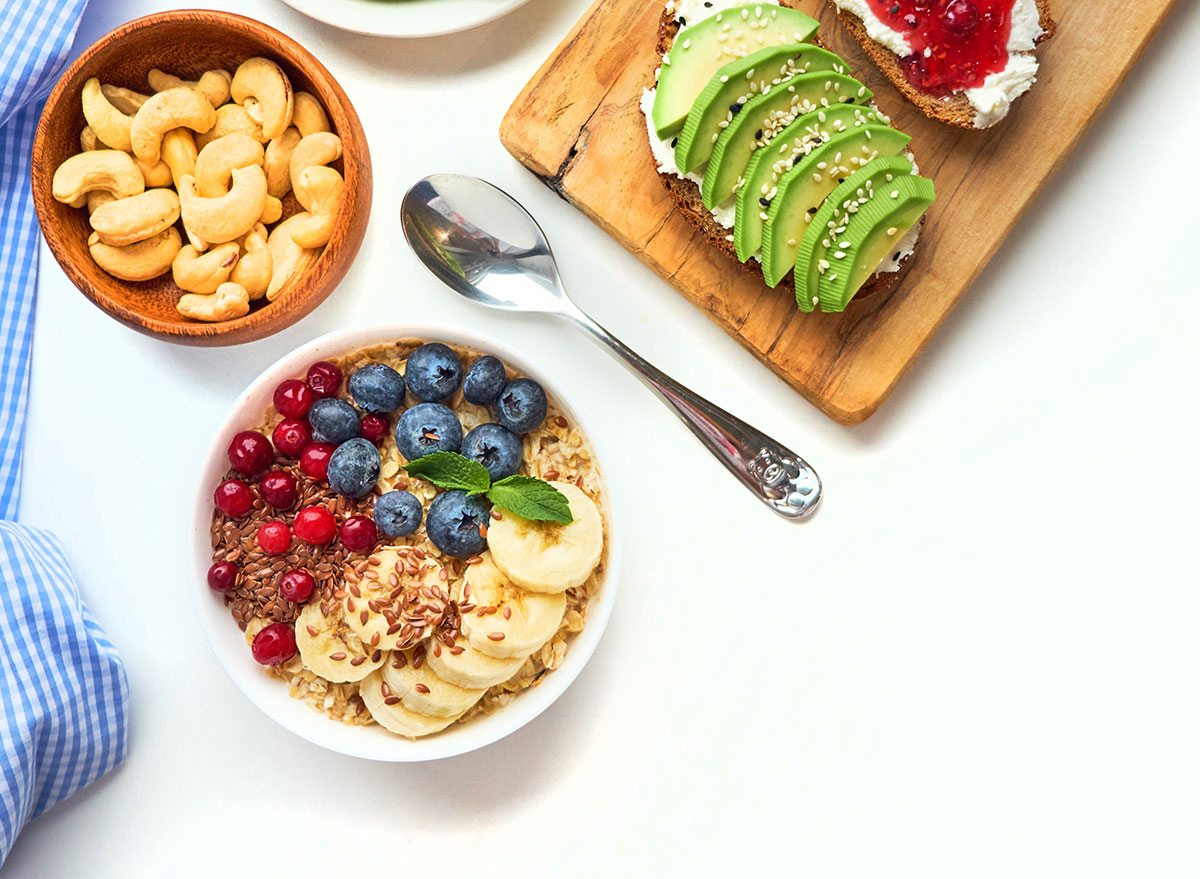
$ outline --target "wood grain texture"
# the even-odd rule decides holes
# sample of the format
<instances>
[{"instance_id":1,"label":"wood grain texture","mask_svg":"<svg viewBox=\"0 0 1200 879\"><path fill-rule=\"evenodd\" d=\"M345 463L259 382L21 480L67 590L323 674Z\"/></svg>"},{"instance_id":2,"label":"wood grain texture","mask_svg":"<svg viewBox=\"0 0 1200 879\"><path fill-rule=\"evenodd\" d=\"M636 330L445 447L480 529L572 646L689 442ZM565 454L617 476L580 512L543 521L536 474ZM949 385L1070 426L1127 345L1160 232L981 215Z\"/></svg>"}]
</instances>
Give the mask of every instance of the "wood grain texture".
<instances>
[{"instance_id":1,"label":"wood grain texture","mask_svg":"<svg viewBox=\"0 0 1200 879\"><path fill-rule=\"evenodd\" d=\"M597 0L513 103L501 126L501 141L517 159L665 279L818 408L842 424L857 424L876 411L1004 240L1025 209L1066 158L1134 64L1175 0L1077 0L1055 4L1058 32L1038 53L1042 65L1038 85L1016 103L1008 119L987 132L968 131L930 120L895 91L838 21L834 9L816 0L787 0L821 20L821 39L845 58L898 128L908 133L922 173L934 179L939 195L927 218L921 249L891 293L851 304L844 314L800 313L788 290L771 290L711 247L677 211L654 170L639 103L643 89L653 84L656 30L662 5L644 0Z\"/></svg>"},{"instance_id":2,"label":"wood grain texture","mask_svg":"<svg viewBox=\"0 0 1200 879\"><path fill-rule=\"evenodd\" d=\"M36 132L32 156L32 190L39 221L50 250L71 281L92 302L124 324L143 333L182 344L213 346L236 344L263 338L295 323L327 298L347 272L364 238L372 200L372 168L363 125L344 91L322 64L295 41L261 22L228 12L184 10L149 15L124 24L95 43L68 68L49 97ZM145 74L156 67L187 79L196 79L206 70L222 67L232 73L243 60L256 56L268 57L280 64L296 91L309 91L320 101L343 145L343 158L332 164L346 179L346 199L332 238L317 261L300 279L290 284L273 302L257 301L246 317L214 324L185 319L174 307L182 293L169 274L147 282L129 282L107 275L91 258L86 242L91 231L87 211L56 202L51 194L53 174L62 161L80 151L79 135L85 124L81 103L82 85L93 75L103 82L150 93ZM284 217L301 210L291 193L284 200Z\"/></svg>"}]
</instances>

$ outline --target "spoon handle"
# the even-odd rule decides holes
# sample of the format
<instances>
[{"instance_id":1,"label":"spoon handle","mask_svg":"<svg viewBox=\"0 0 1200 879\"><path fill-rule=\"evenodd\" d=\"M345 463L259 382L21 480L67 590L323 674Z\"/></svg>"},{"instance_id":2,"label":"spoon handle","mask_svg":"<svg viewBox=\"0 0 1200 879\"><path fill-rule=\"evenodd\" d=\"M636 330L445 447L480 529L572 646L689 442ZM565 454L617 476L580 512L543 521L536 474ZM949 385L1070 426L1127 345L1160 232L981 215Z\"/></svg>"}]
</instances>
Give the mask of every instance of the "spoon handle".
<instances>
[{"instance_id":1,"label":"spoon handle","mask_svg":"<svg viewBox=\"0 0 1200 879\"><path fill-rule=\"evenodd\" d=\"M796 520L806 517L816 508L822 492L821 482L815 470L802 458L781 444L675 381L630 349L607 330L581 311L573 308L567 315L621 358L629 369L637 375L674 409L678 416L700 440L741 482L774 511L786 518Z\"/></svg>"}]
</instances>

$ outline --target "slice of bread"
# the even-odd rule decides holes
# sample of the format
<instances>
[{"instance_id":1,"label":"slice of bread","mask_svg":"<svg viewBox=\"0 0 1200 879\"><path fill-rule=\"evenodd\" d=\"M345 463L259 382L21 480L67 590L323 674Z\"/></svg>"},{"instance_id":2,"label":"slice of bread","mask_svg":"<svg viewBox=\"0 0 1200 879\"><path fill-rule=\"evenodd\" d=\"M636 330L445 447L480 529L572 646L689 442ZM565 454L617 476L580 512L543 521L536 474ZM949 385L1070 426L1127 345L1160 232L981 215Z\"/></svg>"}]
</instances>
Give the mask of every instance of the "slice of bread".
<instances>
[{"instance_id":1,"label":"slice of bread","mask_svg":"<svg viewBox=\"0 0 1200 879\"><path fill-rule=\"evenodd\" d=\"M870 37L864 24L857 16L845 11L839 11L839 18L864 51L901 94L931 119L973 130L981 130L974 125L977 112L963 93L959 92L946 99L937 98L921 91L909 82L899 64L900 58L888 47L877 42ZM1057 24L1051 13L1049 0L1036 0L1042 33L1034 43L1040 44L1054 35Z\"/></svg>"},{"instance_id":2,"label":"slice of bread","mask_svg":"<svg viewBox=\"0 0 1200 879\"><path fill-rule=\"evenodd\" d=\"M743 263L737 257L734 243L727 238L733 232L717 222L710 211L704 207L700 189L693 180L659 172L652 156L651 167L660 178L680 213L700 232L711 245L727 255L734 264L762 279L762 264L755 258ZM916 252L915 248L913 253L903 259L898 271L872 275L853 298L856 302L891 289L904 273ZM658 27L657 52L660 58L670 49L679 28L671 10L665 8ZM794 278L790 271L777 287L794 292ZM814 38L811 43L821 46L819 39ZM788 0L783 0L784 5L795 6Z\"/></svg>"}]
</instances>

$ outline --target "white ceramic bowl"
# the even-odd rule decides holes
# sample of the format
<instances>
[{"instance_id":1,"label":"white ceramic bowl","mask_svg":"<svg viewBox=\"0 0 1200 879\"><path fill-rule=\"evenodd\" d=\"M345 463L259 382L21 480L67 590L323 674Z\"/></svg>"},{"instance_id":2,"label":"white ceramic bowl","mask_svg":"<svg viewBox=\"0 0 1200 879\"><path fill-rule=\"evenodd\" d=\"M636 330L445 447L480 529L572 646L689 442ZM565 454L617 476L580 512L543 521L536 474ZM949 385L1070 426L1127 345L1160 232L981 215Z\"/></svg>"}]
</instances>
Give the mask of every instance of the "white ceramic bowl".
<instances>
[{"instance_id":1,"label":"white ceramic bowl","mask_svg":"<svg viewBox=\"0 0 1200 879\"><path fill-rule=\"evenodd\" d=\"M476 750L524 726L552 704L574 680L593 653L611 615L620 575L621 545L612 489L602 469L606 456L586 416L571 407L571 398L544 368L496 340L464 329L407 324L339 330L296 349L263 372L238 399L227 418L214 434L212 446L202 466L195 503L193 544L195 579L191 585L203 629L223 667L252 702L283 727L320 746L352 756L384 761L403 762L433 760ZM212 492L228 468L226 450L231 436L238 430L258 422L280 380L302 375L313 361L338 357L363 347L408 338L446 342L490 353L542 383L573 423L577 423L592 444L601 466L609 554L602 588L592 601L586 627L573 640L562 665L540 683L491 715L453 726L435 736L411 741L394 735L375 725L364 727L345 726L310 708L306 702L289 697L285 683L267 675L253 659L240 630L220 596L208 589L205 575L211 563L210 527L213 506Z\"/></svg>"},{"instance_id":2,"label":"white ceramic bowl","mask_svg":"<svg viewBox=\"0 0 1200 879\"><path fill-rule=\"evenodd\" d=\"M427 37L459 32L498 18L525 4L528 0L284 0L287 5L308 16L341 29L364 34L391 37Z\"/></svg>"}]
</instances>

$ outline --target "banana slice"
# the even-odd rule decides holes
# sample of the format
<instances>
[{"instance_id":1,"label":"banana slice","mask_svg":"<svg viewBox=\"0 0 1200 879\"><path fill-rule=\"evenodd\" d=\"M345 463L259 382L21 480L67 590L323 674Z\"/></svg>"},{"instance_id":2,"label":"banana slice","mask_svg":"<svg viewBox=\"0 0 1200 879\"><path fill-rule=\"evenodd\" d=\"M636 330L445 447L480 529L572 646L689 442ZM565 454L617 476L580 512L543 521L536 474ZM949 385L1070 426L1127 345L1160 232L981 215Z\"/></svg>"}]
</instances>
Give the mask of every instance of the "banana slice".
<instances>
[{"instance_id":1,"label":"banana slice","mask_svg":"<svg viewBox=\"0 0 1200 879\"><path fill-rule=\"evenodd\" d=\"M415 606L401 604L405 595L414 586L445 591L441 566L431 558L421 560L414 556L403 557L394 549L383 549L372 555L379 561L370 565L365 573L373 573L375 577L363 576L356 584L347 584L347 597L343 599L346 621L351 630L367 645L380 647L385 650L406 648L431 634L430 624L414 624L408 621L422 615L413 613ZM428 599L421 597L416 606L431 603ZM406 593L396 592L403 586Z\"/></svg>"},{"instance_id":2,"label":"banana slice","mask_svg":"<svg viewBox=\"0 0 1200 879\"><path fill-rule=\"evenodd\" d=\"M516 675L527 660L527 655L521 655L510 658L496 658L481 652L470 645L467 639L463 638L456 643L454 648L441 647L440 653L431 651L425 657L426 664L442 681L467 689L486 689L509 680Z\"/></svg>"},{"instance_id":3,"label":"banana slice","mask_svg":"<svg viewBox=\"0 0 1200 879\"><path fill-rule=\"evenodd\" d=\"M414 739L440 731L455 721L457 717L435 717L409 711L395 695L385 696L383 689L385 683L382 676L382 671L376 670L359 684L359 694L375 721L391 732Z\"/></svg>"},{"instance_id":4,"label":"banana slice","mask_svg":"<svg viewBox=\"0 0 1200 879\"><path fill-rule=\"evenodd\" d=\"M595 503L578 487L572 483L552 482L551 484L567 497L573 520L570 524L530 521L504 510L501 519L491 522L488 529L488 545L497 566L516 585L535 592L560 593L584 583L600 561L603 545L603 523Z\"/></svg>"},{"instance_id":5,"label":"banana slice","mask_svg":"<svg viewBox=\"0 0 1200 879\"><path fill-rule=\"evenodd\" d=\"M461 629L473 648L494 658L504 659L528 656L532 651L541 647L557 630L565 613L566 597L563 593L544 594L527 591L516 586L500 571L489 554L485 554L480 563L468 566L459 605L468 609L461 614Z\"/></svg>"},{"instance_id":6,"label":"banana slice","mask_svg":"<svg viewBox=\"0 0 1200 879\"><path fill-rule=\"evenodd\" d=\"M297 647L304 666L315 674L331 682L349 682L361 680L385 663L389 657L388 651L366 646L347 626L341 606L335 606L333 615L323 615L319 601L306 606L297 619L295 629Z\"/></svg>"},{"instance_id":7,"label":"banana slice","mask_svg":"<svg viewBox=\"0 0 1200 879\"><path fill-rule=\"evenodd\" d=\"M400 697L404 707L416 713L437 717L459 717L483 696L485 689L466 689L444 681L423 661L414 666L411 651L406 653L393 653L392 660L382 667L383 680L389 685L392 694Z\"/></svg>"}]
</instances>

